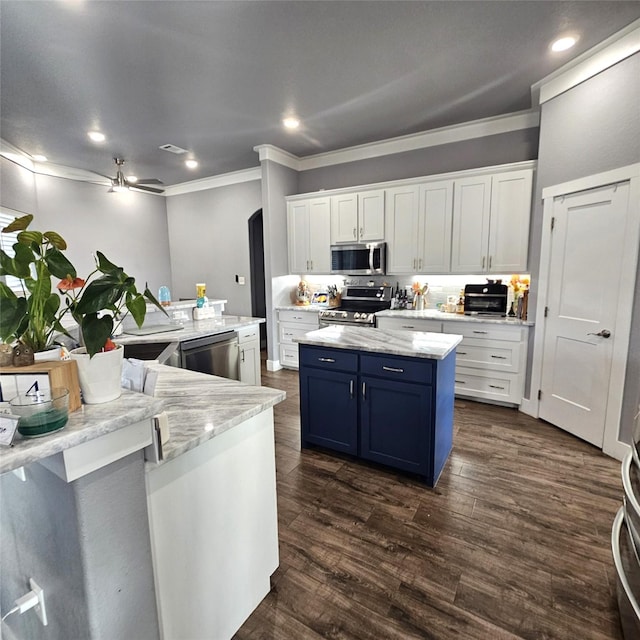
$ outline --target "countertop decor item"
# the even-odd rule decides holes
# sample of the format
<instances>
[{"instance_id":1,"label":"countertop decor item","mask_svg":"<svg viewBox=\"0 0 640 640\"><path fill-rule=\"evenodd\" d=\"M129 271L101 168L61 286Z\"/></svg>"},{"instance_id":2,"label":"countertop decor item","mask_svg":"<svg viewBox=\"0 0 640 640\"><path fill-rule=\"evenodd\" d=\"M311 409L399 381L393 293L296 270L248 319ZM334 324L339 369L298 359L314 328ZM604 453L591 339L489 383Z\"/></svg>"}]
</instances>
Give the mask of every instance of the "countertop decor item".
<instances>
[{"instance_id":1,"label":"countertop decor item","mask_svg":"<svg viewBox=\"0 0 640 640\"><path fill-rule=\"evenodd\" d=\"M96 267L85 279L78 277L75 267L63 253L67 248L66 242L58 232L29 230L34 215L28 214L18 218L2 229L2 233L17 232L17 241L13 246L13 255L0 249L0 275L8 275L19 279L22 284L22 295L18 295L4 283L0 283L0 303L3 312L0 316L0 339L6 343L23 345L35 352L43 351L52 343L54 332L70 336L60 321L68 312L79 325L81 338L90 357L110 346L109 342L125 315L130 312L138 326L142 326L145 317L147 301L164 310L146 286L143 293L138 292L133 278L126 274L123 268L112 263L98 250L95 255ZM53 278L60 281L52 285Z\"/></svg>"},{"instance_id":2,"label":"countertop decor item","mask_svg":"<svg viewBox=\"0 0 640 640\"><path fill-rule=\"evenodd\" d=\"M31 438L43 436L63 428L68 421L69 409L69 391L65 388L58 387L45 391L33 391L18 395L9 402L13 414L19 416L18 431L23 437Z\"/></svg>"},{"instance_id":3,"label":"countertop decor item","mask_svg":"<svg viewBox=\"0 0 640 640\"><path fill-rule=\"evenodd\" d=\"M92 356L88 354L86 347L81 347L71 351L71 358L77 363L82 399L87 404L99 404L112 401L120 397L122 392L121 381L124 348L120 344L113 349L97 353Z\"/></svg>"}]
</instances>

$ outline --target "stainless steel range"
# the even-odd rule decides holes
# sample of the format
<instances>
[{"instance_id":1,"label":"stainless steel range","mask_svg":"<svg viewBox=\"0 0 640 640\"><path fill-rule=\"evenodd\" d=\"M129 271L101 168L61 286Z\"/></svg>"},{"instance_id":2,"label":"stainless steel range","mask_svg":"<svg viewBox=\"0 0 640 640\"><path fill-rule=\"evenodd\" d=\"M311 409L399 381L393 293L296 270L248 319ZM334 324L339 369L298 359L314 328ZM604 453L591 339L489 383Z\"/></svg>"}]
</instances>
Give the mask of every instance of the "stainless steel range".
<instances>
[{"instance_id":1,"label":"stainless steel range","mask_svg":"<svg viewBox=\"0 0 640 640\"><path fill-rule=\"evenodd\" d=\"M320 328L335 325L367 326L375 327L375 312L391 308L391 286L372 287L368 286L348 286L343 290L340 307L321 311L319 315Z\"/></svg>"}]
</instances>

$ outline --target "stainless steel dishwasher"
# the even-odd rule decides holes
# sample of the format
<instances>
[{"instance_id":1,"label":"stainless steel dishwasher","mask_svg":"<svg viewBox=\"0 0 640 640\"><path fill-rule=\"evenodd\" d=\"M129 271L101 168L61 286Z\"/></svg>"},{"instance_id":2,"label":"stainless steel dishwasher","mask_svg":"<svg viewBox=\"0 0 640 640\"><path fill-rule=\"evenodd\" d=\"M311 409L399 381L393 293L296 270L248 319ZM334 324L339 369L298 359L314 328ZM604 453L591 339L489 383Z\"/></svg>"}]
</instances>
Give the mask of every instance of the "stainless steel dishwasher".
<instances>
[{"instance_id":1,"label":"stainless steel dishwasher","mask_svg":"<svg viewBox=\"0 0 640 640\"><path fill-rule=\"evenodd\" d=\"M182 368L232 379L239 380L239 349L237 333L233 330L225 333L180 342L180 364Z\"/></svg>"}]
</instances>

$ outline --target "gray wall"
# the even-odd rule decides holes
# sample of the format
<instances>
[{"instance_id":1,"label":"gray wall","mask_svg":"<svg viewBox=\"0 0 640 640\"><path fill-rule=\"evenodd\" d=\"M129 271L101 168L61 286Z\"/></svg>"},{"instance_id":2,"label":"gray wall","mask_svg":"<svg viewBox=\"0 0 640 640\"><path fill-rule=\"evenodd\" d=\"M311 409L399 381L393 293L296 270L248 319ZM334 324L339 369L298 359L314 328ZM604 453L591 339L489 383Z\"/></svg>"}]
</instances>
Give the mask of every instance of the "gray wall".
<instances>
[{"instance_id":1,"label":"gray wall","mask_svg":"<svg viewBox=\"0 0 640 640\"><path fill-rule=\"evenodd\" d=\"M386 156L304 171L300 173L298 193L312 192L321 189L332 189L392 180L396 180L495 165L536 159L538 144L538 128L500 134Z\"/></svg>"},{"instance_id":2,"label":"gray wall","mask_svg":"<svg viewBox=\"0 0 640 640\"><path fill-rule=\"evenodd\" d=\"M85 277L94 269L93 253L99 250L115 263L123 267L128 274L135 277L139 289L143 289L146 281L154 295L160 285L170 282L169 242L164 198L137 192L108 193L105 186L33 174L2 158L0 162L1 188L0 205L34 215L33 228L40 230L55 230L64 237L69 247L66 253L81 277Z\"/></svg>"},{"instance_id":3,"label":"gray wall","mask_svg":"<svg viewBox=\"0 0 640 640\"><path fill-rule=\"evenodd\" d=\"M228 299L225 314L251 315L251 293L248 220L262 206L260 181L256 180L228 186L167 197L167 217L170 240L170 256L173 274L171 285L172 299L196 297L196 282L206 282L208 298ZM235 274L245 276L245 286L235 283Z\"/></svg>"},{"instance_id":4,"label":"gray wall","mask_svg":"<svg viewBox=\"0 0 640 640\"><path fill-rule=\"evenodd\" d=\"M640 54L636 54L542 105L540 143L530 245L530 264L533 284L539 271L542 215L542 188L624 166L640 162ZM640 264L636 279L634 297L630 350L624 394L621 439L628 441L633 416L640 402ZM532 290L531 304L535 305L537 292ZM597 250L597 238L593 248Z\"/></svg>"},{"instance_id":5,"label":"gray wall","mask_svg":"<svg viewBox=\"0 0 640 640\"><path fill-rule=\"evenodd\" d=\"M39 464L33 463L25 468L27 481L23 482L11 473L0 476L0 529L2 533L0 556L2 571L1 609L3 613L10 609L15 599L28 591L28 579L32 578L43 588L49 624L45 628L33 612L11 615L5 622L18 638L34 640L108 640L121 639L155 640L159 637L146 499L143 455L140 451L68 484Z\"/></svg>"},{"instance_id":6,"label":"gray wall","mask_svg":"<svg viewBox=\"0 0 640 640\"><path fill-rule=\"evenodd\" d=\"M288 274L287 220L285 196L298 193L298 172L268 160L264 160L261 164L262 174L262 198L265 252L265 291L267 303L267 356L270 361L279 360L279 341L277 325L277 320L272 304L275 279Z\"/></svg>"}]
</instances>

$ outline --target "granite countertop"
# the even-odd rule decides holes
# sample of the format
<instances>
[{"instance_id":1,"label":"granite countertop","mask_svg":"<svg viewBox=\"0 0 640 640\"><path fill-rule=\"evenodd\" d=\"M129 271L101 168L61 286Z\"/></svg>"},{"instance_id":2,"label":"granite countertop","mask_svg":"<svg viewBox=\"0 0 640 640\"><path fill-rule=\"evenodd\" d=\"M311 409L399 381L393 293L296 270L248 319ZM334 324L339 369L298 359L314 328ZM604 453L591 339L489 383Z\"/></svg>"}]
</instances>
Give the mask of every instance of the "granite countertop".
<instances>
[{"instance_id":1,"label":"granite countertop","mask_svg":"<svg viewBox=\"0 0 640 640\"><path fill-rule=\"evenodd\" d=\"M124 333L115 338L116 342L123 345L132 344L166 342L183 342L187 340L218 334L265 322L265 318L259 318L243 316L222 315L211 319L192 321L194 320L183 321L183 329L145 335L132 335ZM168 318L166 322L159 322L156 324L169 324Z\"/></svg>"},{"instance_id":2,"label":"granite countertop","mask_svg":"<svg viewBox=\"0 0 640 640\"><path fill-rule=\"evenodd\" d=\"M434 309L416 310L408 309L404 310L387 310L375 313L375 317L395 317L407 319L422 319L442 321L449 321L498 324L517 326L534 326L534 322L526 320L524 321L516 318L483 316L472 316L460 314L443 312Z\"/></svg>"},{"instance_id":3,"label":"granite countertop","mask_svg":"<svg viewBox=\"0 0 640 640\"><path fill-rule=\"evenodd\" d=\"M292 304L290 305L283 305L274 307L277 310L282 310L303 311L310 312L308 311L318 312L330 308L325 304L320 305L320 304L315 305L311 304L307 305L298 305Z\"/></svg>"},{"instance_id":4,"label":"granite countertop","mask_svg":"<svg viewBox=\"0 0 640 640\"><path fill-rule=\"evenodd\" d=\"M162 402L155 398L139 393L123 390L120 398L111 402L102 404L84 405L79 409L69 414L69 420L63 429L40 438L23 438L17 431L11 448L0 447L0 473L4 473L55 454L143 420L150 418L162 410Z\"/></svg>"},{"instance_id":5,"label":"granite countertop","mask_svg":"<svg viewBox=\"0 0 640 640\"><path fill-rule=\"evenodd\" d=\"M400 330L382 330L374 328L335 325L312 331L293 339L296 343L333 348L347 349L384 354L405 356L419 358L444 359L463 339L462 335Z\"/></svg>"},{"instance_id":6,"label":"granite countertop","mask_svg":"<svg viewBox=\"0 0 640 640\"><path fill-rule=\"evenodd\" d=\"M154 398L162 401L163 409L168 415L170 434L170 438L163 448L163 460L158 463L147 462L147 468L151 469L192 449L284 400L286 396L285 391L264 387L257 387L224 378L158 364L149 364L148 368L158 374L154 392Z\"/></svg>"}]
</instances>

